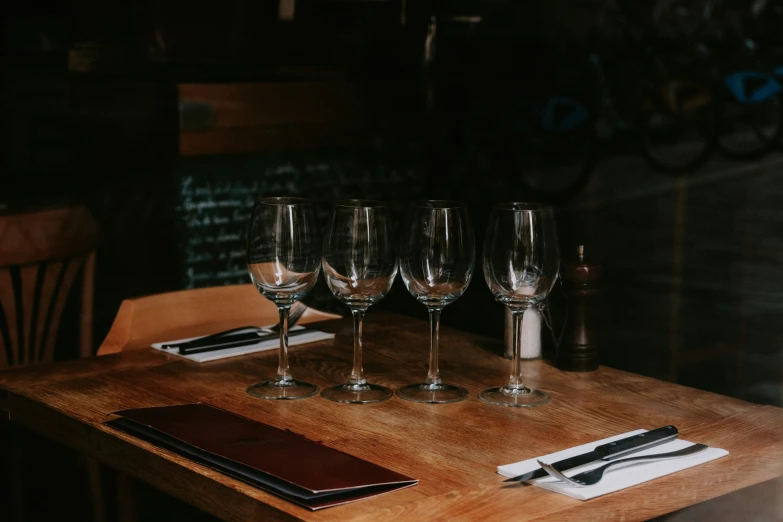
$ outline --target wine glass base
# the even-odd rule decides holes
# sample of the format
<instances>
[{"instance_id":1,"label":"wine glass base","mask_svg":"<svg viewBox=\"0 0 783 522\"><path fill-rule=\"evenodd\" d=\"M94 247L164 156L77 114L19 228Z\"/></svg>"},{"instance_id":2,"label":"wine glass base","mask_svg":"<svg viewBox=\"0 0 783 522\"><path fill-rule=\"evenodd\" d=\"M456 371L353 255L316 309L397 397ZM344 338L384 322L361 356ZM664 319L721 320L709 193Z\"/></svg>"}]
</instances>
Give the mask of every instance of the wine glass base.
<instances>
[{"instance_id":1,"label":"wine glass base","mask_svg":"<svg viewBox=\"0 0 783 522\"><path fill-rule=\"evenodd\" d=\"M547 404L551 401L551 397L547 393L537 390L532 390L527 388L513 389L502 387L497 387L484 390L479 393L479 399L488 403L508 407L530 407L541 406Z\"/></svg>"},{"instance_id":2,"label":"wine glass base","mask_svg":"<svg viewBox=\"0 0 783 522\"><path fill-rule=\"evenodd\" d=\"M310 383L293 380L272 380L253 384L246 389L247 393L256 397L275 400L290 400L306 398L316 395L319 390L318 386Z\"/></svg>"},{"instance_id":3,"label":"wine glass base","mask_svg":"<svg viewBox=\"0 0 783 522\"><path fill-rule=\"evenodd\" d=\"M441 404L458 402L464 400L468 397L469 393L466 389L459 387L441 383L435 384L420 383L416 384L407 385L397 390L397 395L401 398L409 401L423 403L434 403Z\"/></svg>"},{"instance_id":4,"label":"wine glass base","mask_svg":"<svg viewBox=\"0 0 783 522\"><path fill-rule=\"evenodd\" d=\"M366 383L364 384L346 384L334 386L323 390L321 396L332 401L344 403L356 403L360 404L380 402L387 400L392 397L393 393L391 389L378 385Z\"/></svg>"}]
</instances>

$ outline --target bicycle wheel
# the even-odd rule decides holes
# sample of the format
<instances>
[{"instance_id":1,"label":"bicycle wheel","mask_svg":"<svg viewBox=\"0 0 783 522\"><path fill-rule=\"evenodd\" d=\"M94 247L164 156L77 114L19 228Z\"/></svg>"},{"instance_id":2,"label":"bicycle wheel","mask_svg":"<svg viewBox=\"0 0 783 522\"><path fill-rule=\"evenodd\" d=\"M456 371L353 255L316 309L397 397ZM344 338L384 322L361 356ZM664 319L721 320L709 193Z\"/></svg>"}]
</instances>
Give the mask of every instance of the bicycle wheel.
<instances>
[{"instance_id":1,"label":"bicycle wheel","mask_svg":"<svg viewBox=\"0 0 783 522\"><path fill-rule=\"evenodd\" d=\"M718 147L725 156L734 159L753 159L761 157L777 147L783 133L783 88L772 75L759 71L739 71L726 76L724 80L725 87L720 105L720 116L718 140Z\"/></svg>"},{"instance_id":2,"label":"bicycle wheel","mask_svg":"<svg viewBox=\"0 0 783 522\"><path fill-rule=\"evenodd\" d=\"M664 83L644 100L639 110L637 120L637 128L644 156L650 165L663 172L684 175L696 169L710 157L717 138L718 118L717 106L711 92L703 85L697 82L688 80L672 80Z\"/></svg>"},{"instance_id":3,"label":"bicycle wheel","mask_svg":"<svg viewBox=\"0 0 783 522\"><path fill-rule=\"evenodd\" d=\"M553 204L561 203L581 192L589 180L596 164L596 150L593 122L584 106L572 98L554 96L546 100L543 105L543 110L534 110L522 133L518 135L516 162L516 169L519 174L519 180L530 195L538 200Z\"/></svg>"}]
</instances>

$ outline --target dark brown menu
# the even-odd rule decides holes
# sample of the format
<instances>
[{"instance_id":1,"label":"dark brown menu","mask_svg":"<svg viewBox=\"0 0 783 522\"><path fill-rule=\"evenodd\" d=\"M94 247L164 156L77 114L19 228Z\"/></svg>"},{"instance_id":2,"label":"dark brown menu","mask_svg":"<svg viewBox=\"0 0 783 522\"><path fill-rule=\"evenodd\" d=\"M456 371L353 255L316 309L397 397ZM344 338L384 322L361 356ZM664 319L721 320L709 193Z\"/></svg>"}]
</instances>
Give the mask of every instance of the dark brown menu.
<instances>
[{"instance_id":1,"label":"dark brown menu","mask_svg":"<svg viewBox=\"0 0 783 522\"><path fill-rule=\"evenodd\" d=\"M417 480L329 447L288 430L281 429L205 404L200 403L171 406L131 409L114 412L118 417L107 422L107 425L164 448L310 509L315 510L354 501L417 484Z\"/></svg>"}]
</instances>

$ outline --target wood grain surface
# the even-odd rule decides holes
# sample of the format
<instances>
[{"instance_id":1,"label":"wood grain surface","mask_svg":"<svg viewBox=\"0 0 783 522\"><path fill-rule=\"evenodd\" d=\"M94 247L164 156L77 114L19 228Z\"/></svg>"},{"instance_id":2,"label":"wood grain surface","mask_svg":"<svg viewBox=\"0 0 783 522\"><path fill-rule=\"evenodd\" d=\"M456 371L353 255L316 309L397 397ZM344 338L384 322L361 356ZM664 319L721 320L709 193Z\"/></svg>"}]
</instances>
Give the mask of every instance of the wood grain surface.
<instances>
[{"instance_id":1,"label":"wood grain surface","mask_svg":"<svg viewBox=\"0 0 783 522\"><path fill-rule=\"evenodd\" d=\"M443 328L441 332L441 375L449 382L467 387L471 394L466 402L443 405L416 404L398 399L367 405L338 404L318 397L296 401L264 401L244 393L248 384L272 376L278 359L275 351L200 364L146 348L78 361L0 372L0 388L8 391L7 405L11 419L226 520L411 520L434 519L481 520L646 520L783 475L783 409L762 406L605 367L591 373L564 373L546 361L524 362L523 375L529 385L547 391L554 398L548 406L531 409L508 409L479 402L477 391L506 381L509 362L501 356L502 342ZM181 457L102 426L114 410L200 401L286 429L421 480L418 486L347 505L311 512ZM727 457L587 502L526 485L505 485L495 466L545 454L638 428L650 429L668 424L678 426L682 438L729 450ZM413 318L369 311L364 326L364 367L368 380L396 388L421 379L426 375L428 324ZM319 323L320 328L336 332L336 339L291 348L293 376L325 386L344 381L350 372L352 332L349 318Z\"/></svg>"}]
</instances>

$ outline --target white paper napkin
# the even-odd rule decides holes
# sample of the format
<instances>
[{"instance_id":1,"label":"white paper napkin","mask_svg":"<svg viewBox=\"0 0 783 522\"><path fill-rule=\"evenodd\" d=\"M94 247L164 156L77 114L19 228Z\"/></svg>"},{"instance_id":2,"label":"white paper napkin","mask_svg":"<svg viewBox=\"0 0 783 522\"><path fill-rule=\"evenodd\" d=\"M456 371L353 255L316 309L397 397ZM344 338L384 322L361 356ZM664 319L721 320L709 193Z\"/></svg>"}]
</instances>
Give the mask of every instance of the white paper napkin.
<instances>
[{"instance_id":1,"label":"white paper napkin","mask_svg":"<svg viewBox=\"0 0 783 522\"><path fill-rule=\"evenodd\" d=\"M650 462L621 464L607 470L601 481L592 486L582 487L569 484L549 476L528 481L527 483L581 500L586 500L629 487L713 460L728 455L728 451L718 448L710 448L690 456L668 460ZM593 450L596 446L648 431L640 429L551 454L519 462L497 467L498 473L509 478L538 469L537 458L548 464ZM688 440L676 439L670 442L628 455L627 457L664 453L681 449L694 444ZM600 462L585 465L565 472L566 476L570 477L576 474L596 468L607 462Z\"/></svg>"},{"instance_id":2,"label":"white paper napkin","mask_svg":"<svg viewBox=\"0 0 783 522\"><path fill-rule=\"evenodd\" d=\"M152 348L187 359L198 362L205 362L279 348L280 342L278 338L266 340L250 345L215 350L187 355L180 355L177 349L163 349L162 345L167 344L184 342L200 338L198 337L168 341L151 344ZM335 334L312 329L310 332L289 338L289 346L294 346L334 338ZM306 327L297 325L289 329L291 332L304 329ZM269 328L262 328L263 331L272 332Z\"/></svg>"}]
</instances>

